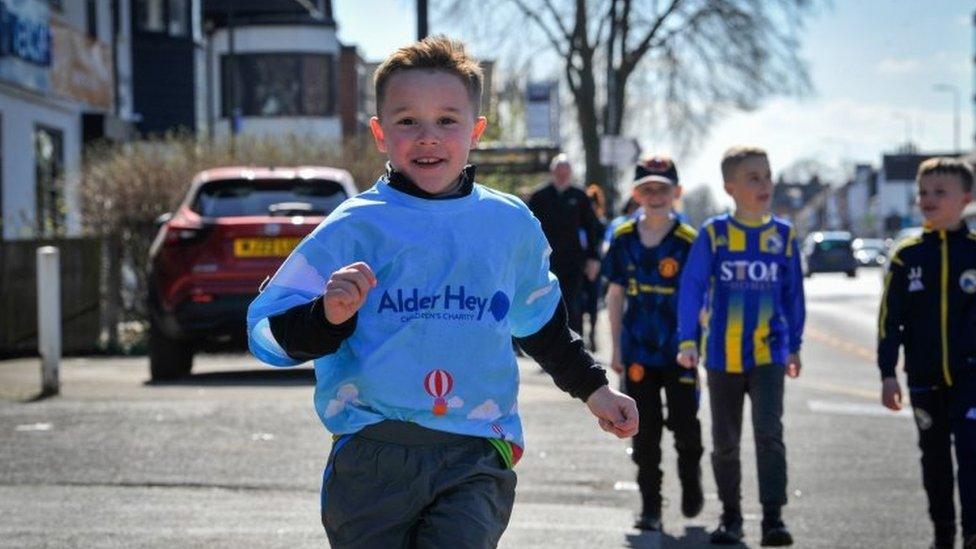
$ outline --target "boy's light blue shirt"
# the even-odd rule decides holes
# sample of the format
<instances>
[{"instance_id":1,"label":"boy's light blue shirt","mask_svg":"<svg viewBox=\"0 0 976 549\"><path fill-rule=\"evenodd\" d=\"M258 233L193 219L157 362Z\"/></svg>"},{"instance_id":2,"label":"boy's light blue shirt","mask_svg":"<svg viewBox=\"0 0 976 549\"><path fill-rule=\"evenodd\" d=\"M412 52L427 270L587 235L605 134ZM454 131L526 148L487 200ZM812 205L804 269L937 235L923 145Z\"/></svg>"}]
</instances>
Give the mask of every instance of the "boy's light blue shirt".
<instances>
[{"instance_id":1,"label":"boy's light blue shirt","mask_svg":"<svg viewBox=\"0 0 976 549\"><path fill-rule=\"evenodd\" d=\"M337 434L352 433L385 419L404 420L447 432L502 439L524 447L522 428L517 409L518 369L510 337L534 334L552 317L561 296L556 278L549 272L549 247L539 223L519 199L476 184L470 195L450 200L427 200L400 193L381 178L371 189L343 203L296 248L248 309L249 348L260 360L276 366L291 366L300 363L287 355L271 334L268 318L321 296L332 271L361 260L372 267L378 282L359 311L356 330L336 352L314 361L316 374L315 407L327 430Z\"/></svg>"}]
</instances>

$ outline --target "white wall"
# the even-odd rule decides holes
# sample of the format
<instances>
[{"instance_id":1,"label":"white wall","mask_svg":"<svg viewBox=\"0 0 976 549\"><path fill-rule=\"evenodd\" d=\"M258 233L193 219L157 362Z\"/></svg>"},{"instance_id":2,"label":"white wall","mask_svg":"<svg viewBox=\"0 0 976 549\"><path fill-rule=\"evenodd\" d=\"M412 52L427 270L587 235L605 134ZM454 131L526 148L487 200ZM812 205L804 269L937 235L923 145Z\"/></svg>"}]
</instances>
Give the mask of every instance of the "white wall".
<instances>
[{"instance_id":1,"label":"white wall","mask_svg":"<svg viewBox=\"0 0 976 549\"><path fill-rule=\"evenodd\" d=\"M908 215L914 219L919 218L914 204L915 198L915 180L904 181L900 180L891 181L886 179L883 172L879 174L878 191L878 215L884 218L894 212L903 216Z\"/></svg>"},{"instance_id":2,"label":"white wall","mask_svg":"<svg viewBox=\"0 0 976 549\"><path fill-rule=\"evenodd\" d=\"M66 102L40 99L32 94L4 85L0 85L0 115L2 119L2 179L3 203L3 240L33 238L36 213L35 188L36 182L34 145L33 138L35 126L39 124L62 131L66 174L65 199L68 209L66 226L69 236L80 233L80 212L78 202L78 176L80 169L81 149L81 120L79 106Z\"/></svg>"},{"instance_id":3,"label":"white wall","mask_svg":"<svg viewBox=\"0 0 976 549\"><path fill-rule=\"evenodd\" d=\"M318 53L331 54L334 60L333 77L337 77L340 45L333 27L319 26L282 25L272 26L236 27L234 32L235 54L284 52L295 53ZM284 134L311 135L322 137L340 139L342 131L338 110L338 97L333 97L335 115L326 117L243 117L241 121L241 133L252 135L280 135ZM220 57L228 52L228 34L226 29L219 29L212 35L211 79L214 88L210 91L211 107L215 117L214 131L217 136L230 134L230 121L222 117L220 105L222 85L220 71ZM338 84L333 91L338 94Z\"/></svg>"}]
</instances>

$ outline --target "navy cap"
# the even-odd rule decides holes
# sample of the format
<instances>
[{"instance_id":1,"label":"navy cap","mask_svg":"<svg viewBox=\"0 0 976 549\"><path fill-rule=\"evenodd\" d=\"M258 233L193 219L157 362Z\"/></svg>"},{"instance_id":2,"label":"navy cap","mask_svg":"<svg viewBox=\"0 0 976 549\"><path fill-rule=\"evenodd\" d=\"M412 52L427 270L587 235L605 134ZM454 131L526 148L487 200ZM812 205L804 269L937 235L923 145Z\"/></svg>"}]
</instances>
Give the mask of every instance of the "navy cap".
<instances>
[{"instance_id":1,"label":"navy cap","mask_svg":"<svg viewBox=\"0 0 976 549\"><path fill-rule=\"evenodd\" d=\"M633 188L648 182L655 181L677 186L679 181L677 170L673 162L670 158L661 156L656 156L643 159L636 165L634 178L632 184Z\"/></svg>"}]
</instances>

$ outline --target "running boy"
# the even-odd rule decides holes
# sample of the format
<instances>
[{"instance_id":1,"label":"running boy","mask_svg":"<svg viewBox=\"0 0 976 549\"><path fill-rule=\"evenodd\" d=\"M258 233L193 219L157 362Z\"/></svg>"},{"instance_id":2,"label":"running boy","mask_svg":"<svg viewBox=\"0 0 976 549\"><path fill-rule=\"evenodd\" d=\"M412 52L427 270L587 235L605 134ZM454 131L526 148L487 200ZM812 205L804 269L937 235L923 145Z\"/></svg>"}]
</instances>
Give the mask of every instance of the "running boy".
<instances>
[{"instance_id":1,"label":"running boy","mask_svg":"<svg viewBox=\"0 0 976 549\"><path fill-rule=\"evenodd\" d=\"M922 235L902 242L891 256L880 311L877 357L882 379L882 404L895 411L902 409L902 393L895 371L900 346L904 346L905 364L910 400L919 434L923 483L929 502L929 514L934 526L934 548L952 548L956 538L956 517L954 503L954 479L951 452L955 444L964 548L976 549L976 342L976 234L968 230L960 216L972 198L973 176L971 168L962 161L950 158L932 158L922 163L917 171L918 203L925 221L925 229Z\"/></svg>"},{"instance_id":2,"label":"running boy","mask_svg":"<svg viewBox=\"0 0 976 549\"><path fill-rule=\"evenodd\" d=\"M459 42L436 36L397 50L376 70L377 113L370 124L378 149L388 155L387 171L371 189L341 204L289 257L248 310L249 347L255 356L275 366L290 366L314 359L316 372L315 407L321 419L335 439L323 476L322 519L332 547L495 547L510 518L516 478L511 468L523 452L522 428L517 408L518 372L511 336L551 374L559 388L586 402L602 428L622 437L632 436L638 427L635 402L608 387L605 374L569 328L558 285L548 266L549 247L537 221L519 199L477 185L466 158L487 124L479 114L482 73Z\"/></svg>"},{"instance_id":3,"label":"running boy","mask_svg":"<svg viewBox=\"0 0 976 549\"><path fill-rule=\"evenodd\" d=\"M786 504L787 466L782 424L784 376L798 377L801 367L799 355L805 314L804 297L797 241L790 224L769 214L773 186L767 154L762 148L735 147L725 152L721 165L725 188L735 201L735 215L721 215L707 220L694 243L680 281L678 321L681 350L677 360L688 369L698 364L698 333L703 306L707 313L706 335L701 340L710 399L713 444L712 465L723 510L720 526L710 535L713 544L736 544L743 538L740 486L741 470L739 454L744 397L748 394L752 405L752 423L756 448L760 499L763 512L761 545L766 546L792 545L792 537L781 517L781 507Z\"/></svg>"},{"instance_id":4,"label":"running boy","mask_svg":"<svg viewBox=\"0 0 976 549\"><path fill-rule=\"evenodd\" d=\"M642 215L619 225L603 262L603 273L610 282L606 299L613 344L611 367L624 376L624 391L636 400L641 421L641 430L634 436L632 458L638 467L637 479L643 507L634 527L646 530L661 530L661 429L666 426L673 432L678 459L678 474L682 487L682 513L687 517L697 516L704 503L701 483L700 460L702 454L701 429L697 416L699 389L696 370L683 369L674 361L678 351L676 290L678 277L696 235L693 228L674 219L671 205L681 194L676 167L671 159L658 157L645 160L636 166L632 190L632 198L642 209ZM666 395L668 412L666 422L662 414L662 389Z\"/></svg>"}]
</instances>

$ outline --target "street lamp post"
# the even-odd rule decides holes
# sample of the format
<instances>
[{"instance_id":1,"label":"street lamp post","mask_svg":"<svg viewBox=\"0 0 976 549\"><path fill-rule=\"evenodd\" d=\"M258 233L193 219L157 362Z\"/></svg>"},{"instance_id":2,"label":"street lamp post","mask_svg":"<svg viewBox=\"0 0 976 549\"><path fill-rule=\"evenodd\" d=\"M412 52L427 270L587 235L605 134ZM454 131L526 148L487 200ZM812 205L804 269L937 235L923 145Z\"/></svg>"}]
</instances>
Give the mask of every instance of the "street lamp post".
<instances>
[{"instance_id":1,"label":"street lamp post","mask_svg":"<svg viewBox=\"0 0 976 549\"><path fill-rule=\"evenodd\" d=\"M954 119L953 117L954 131L953 136L954 152L960 152L960 93L958 87L948 84L937 84L933 87L935 91L951 92L953 99L953 105Z\"/></svg>"}]
</instances>

